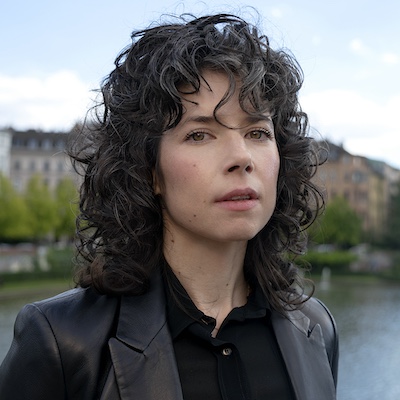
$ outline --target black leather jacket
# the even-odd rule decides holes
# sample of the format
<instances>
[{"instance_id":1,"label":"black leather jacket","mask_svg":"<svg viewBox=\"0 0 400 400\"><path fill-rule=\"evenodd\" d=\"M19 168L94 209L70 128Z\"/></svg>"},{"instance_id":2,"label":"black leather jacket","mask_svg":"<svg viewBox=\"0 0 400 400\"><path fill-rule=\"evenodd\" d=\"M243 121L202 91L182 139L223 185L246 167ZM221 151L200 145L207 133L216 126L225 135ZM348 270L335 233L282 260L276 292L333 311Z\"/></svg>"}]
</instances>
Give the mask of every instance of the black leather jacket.
<instances>
[{"instance_id":1,"label":"black leather jacket","mask_svg":"<svg viewBox=\"0 0 400 400\"><path fill-rule=\"evenodd\" d=\"M98 294L91 289L74 289L49 299L25 306L16 319L15 336L10 350L0 368L0 400L87 400L91 399L124 400L183 400L173 347L166 321L164 293L160 279L156 279L146 294L134 297L112 297ZM318 300L312 299L300 310L290 312L287 318L274 311L272 315L272 324L291 379L297 400L334 400L337 375L338 355L338 341L335 323L328 310Z\"/></svg>"}]
</instances>

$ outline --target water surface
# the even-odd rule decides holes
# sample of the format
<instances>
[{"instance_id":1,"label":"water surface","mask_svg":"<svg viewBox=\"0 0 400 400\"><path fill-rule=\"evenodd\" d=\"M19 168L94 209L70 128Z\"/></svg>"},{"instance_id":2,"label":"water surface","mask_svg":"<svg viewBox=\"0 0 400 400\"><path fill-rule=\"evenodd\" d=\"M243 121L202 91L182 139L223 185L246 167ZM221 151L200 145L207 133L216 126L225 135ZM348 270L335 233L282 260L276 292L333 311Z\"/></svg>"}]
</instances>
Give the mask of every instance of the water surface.
<instances>
[{"instance_id":1,"label":"water surface","mask_svg":"<svg viewBox=\"0 0 400 400\"><path fill-rule=\"evenodd\" d=\"M336 319L340 336L340 348L338 400L400 400L400 345L399 341L400 329L400 285L379 283L351 284L343 282L332 283L329 290L317 290L316 295L330 308Z\"/></svg>"}]
</instances>

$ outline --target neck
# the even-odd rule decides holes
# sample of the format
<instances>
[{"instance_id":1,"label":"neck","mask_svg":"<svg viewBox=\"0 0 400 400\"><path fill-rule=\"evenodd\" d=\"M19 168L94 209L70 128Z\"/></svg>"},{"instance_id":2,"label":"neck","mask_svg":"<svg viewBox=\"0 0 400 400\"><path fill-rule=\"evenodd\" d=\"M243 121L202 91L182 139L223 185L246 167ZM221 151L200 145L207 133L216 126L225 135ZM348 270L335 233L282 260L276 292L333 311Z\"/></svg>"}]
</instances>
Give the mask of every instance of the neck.
<instances>
[{"instance_id":1,"label":"neck","mask_svg":"<svg viewBox=\"0 0 400 400\"><path fill-rule=\"evenodd\" d=\"M243 265L247 242L211 243L199 242L194 245L192 241L189 247L183 238L183 240L164 241L164 255L171 268L183 286L198 309L216 319L218 328L232 309L243 305L247 302L248 286L244 278Z\"/></svg>"}]
</instances>

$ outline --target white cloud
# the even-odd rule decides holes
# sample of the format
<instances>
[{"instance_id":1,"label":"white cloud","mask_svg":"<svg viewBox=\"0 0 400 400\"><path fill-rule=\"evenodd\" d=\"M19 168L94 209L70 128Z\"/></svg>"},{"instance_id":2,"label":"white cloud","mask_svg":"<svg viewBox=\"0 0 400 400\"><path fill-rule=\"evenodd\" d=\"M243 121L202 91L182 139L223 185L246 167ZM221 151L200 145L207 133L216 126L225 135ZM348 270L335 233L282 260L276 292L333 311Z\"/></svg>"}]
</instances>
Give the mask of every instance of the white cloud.
<instances>
[{"instance_id":1,"label":"white cloud","mask_svg":"<svg viewBox=\"0 0 400 400\"><path fill-rule=\"evenodd\" d=\"M11 126L18 129L26 129L31 128L47 130L58 130L69 129L78 120L83 118L89 105L90 92L88 85L81 81L73 71L62 70L46 77L30 76L15 77L0 75L0 106L2 110L0 117L0 126Z\"/></svg>"},{"instance_id":2,"label":"white cloud","mask_svg":"<svg viewBox=\"0 0 400 400\"><path fill-rule=\"evenodd\" d=\"M307 112L314 114L314 118L316 123L325 129L330 129L340 127L344 125L348 128L356 128L355 134L365 134L365 130L370 128L371 119L378 119L377 115L382 111L380 106L373 101L367 99L355 92L346 90L332 89L324 91L312 93L302 97L301 101L304 108Z\"/></svg>"},{"instance_id":3,"label":"white cloud","mask_svg":"<svg viewBox=\"0 0 400 400\"><path fill-rule=\"evenodd\" d=\"M282 18L283 14L283 10L282 9L277 7L273 7L272 9L271 7L270 14L271 16L278 19Z\"/></svg>"},{"instance_id":4,"label":"white cloud","mask_svg":"<svg viewBox=\"0 0 400 400\"><path fill-rule=\"evenodd\" d=\"M372 52L371 51L368 46L365 45L360 39L356 38L352 40L351 40L349 44L349 49L354 53L361 56L365 56L370 54Z\"/></svg>"},{"instance_id":5,"label":"white cloud","mask_svg":"<svg viewBox=\"0 0 400 400\"><path fill-rule=\"evenodd\" d=\"M302 107L309 115L311 126L316 129L323 138L327 138L335 143L342 143L346 149L353 154L366 156L371 158L383 160L396 167L400 168L400 135L398 129L398 111L400 107L400 94L391 97L384 102L367 98L356 92L347 90L327 90L320 92L316 92L306 95L301 98Z\"/></svg>"},{"instance_id":6,"label":"white cloud","mask_svg":"<svg viewBox=\"0 0 400 400\"><path fill-rule=\"evenodd\" d=\"M311 40L311 41L314 46L318 46L322 43L322 39L320 35L314 35Z\"/></svg>"},{"instance_id":7,"label":"white cloud","mask_svg":"<svg viewBox=\"0 0 400 400\"><path fill-rule=\"evenodd\" d=\"M400 63L400 58L397 54L391 53L384 53L381 57L382 62L386 64L392 65L396 65Z\"/></svg>"}]
</instances>

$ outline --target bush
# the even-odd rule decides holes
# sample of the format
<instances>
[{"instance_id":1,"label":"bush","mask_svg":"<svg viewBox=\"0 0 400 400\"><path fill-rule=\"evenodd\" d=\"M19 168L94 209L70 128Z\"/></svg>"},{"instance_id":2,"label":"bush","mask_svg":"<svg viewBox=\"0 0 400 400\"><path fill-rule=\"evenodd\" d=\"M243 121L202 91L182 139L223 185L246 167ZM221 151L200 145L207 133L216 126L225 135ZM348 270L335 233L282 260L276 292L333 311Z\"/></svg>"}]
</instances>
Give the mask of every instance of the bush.
<instances>
[{"instance_id":1,"label":"bush","mask_svg":"<svg viewBox=\"0 0 400 400\"><path fill-rule=\"evenodd\" d=\"M300 266L304 266L310 269L311 273L321 273L324 267L327 267L331 269L333 273L337 272L344 273L350 272L349 269L350 264L357 259L356 255L346 251L319 252L313 251L309 251L307 254L296 259L295 262Z\"/></svg>"},{"instance_id":2,"label":"bush","mask_svg":"<svg viewBox=\"0 0 400 400\"><path fill-rule=\"evenodd\" d=\"M400 279L400 252L398 251L394 251L390 253L392 257L393 264L391 268L387 270L386 270L382 273L382 277L387 279L399 281Z\"/></svg>"},{"instance_id":3,"label":"bush","mask_svg":"<svg viewBox=\"0 0 400 400\"><path fill-rule=\"evenodd\" d=\"M49 269L55 276L60 277L72 276L73 266L73 262L74 252L72 247L67 247L63 249L59 249L51 248L48 250L47 259L50 268Z\"/></svg>"}]
</instances>

